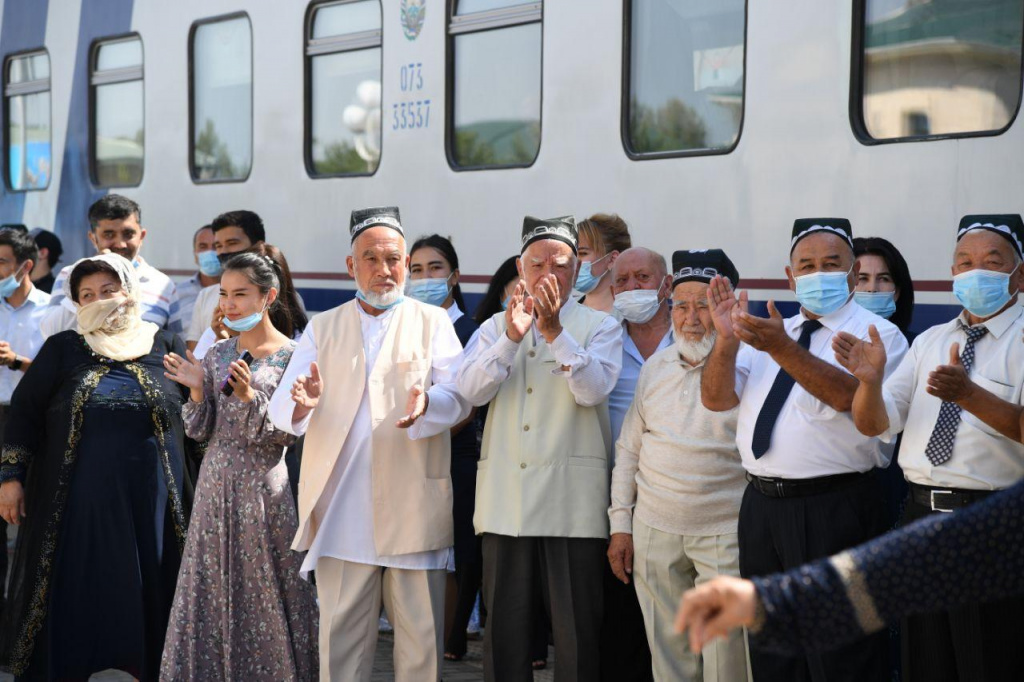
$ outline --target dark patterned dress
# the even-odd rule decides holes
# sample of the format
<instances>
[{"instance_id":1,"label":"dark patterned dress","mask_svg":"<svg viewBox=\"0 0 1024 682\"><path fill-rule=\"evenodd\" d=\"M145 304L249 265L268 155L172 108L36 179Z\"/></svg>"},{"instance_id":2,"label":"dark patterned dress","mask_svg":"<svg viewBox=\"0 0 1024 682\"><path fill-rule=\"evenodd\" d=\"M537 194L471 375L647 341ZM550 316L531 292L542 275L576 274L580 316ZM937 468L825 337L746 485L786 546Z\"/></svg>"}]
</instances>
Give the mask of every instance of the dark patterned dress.
<instances>
[{"instance_id":1,"label":"dark patterned dress","mask_svg":"<svg viewBox=\"0 0 1024 682\"><path fill-rule=\"evenodd\" d=\"M192 518L166 639L161 672L162 680L313 680L318 677L317 612L312 587L298 575L303 556L289 549L298 525L282 451L295 437L275 429L268 416L267 407L296 346L290 342L269 357L255 360L251 366L254 399L247 403L219 391L230 363L239 357L236 338L217 343L204 358L204 402L188 402L182 411L187 435L198 440L210 438L198 480Z\"/></svg>"},{"instance_id":2,"label":"dark patterned dress","mask_svg":"<svg viewBox=\"0 0 1024 682\"><path fill-rule=\"evenodd\" d=\"M910 525L832 557L787 572L753 580L759 596L758 616L751 632L761 646L786 654L832 649L878 630L904 615L946 610L966 603L981 603L1024 593L1024 482L951 514L933 514Z\"/></svg>"}]
</instances>

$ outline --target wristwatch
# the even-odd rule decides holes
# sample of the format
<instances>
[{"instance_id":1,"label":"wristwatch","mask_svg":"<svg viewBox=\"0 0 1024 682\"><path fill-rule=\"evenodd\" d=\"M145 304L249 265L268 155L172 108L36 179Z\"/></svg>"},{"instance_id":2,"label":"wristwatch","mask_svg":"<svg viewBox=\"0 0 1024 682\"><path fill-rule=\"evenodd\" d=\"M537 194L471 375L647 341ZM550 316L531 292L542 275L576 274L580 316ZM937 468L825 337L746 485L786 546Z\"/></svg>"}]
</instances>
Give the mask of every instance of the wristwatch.
<instances>
[{"instance_id":1,"label":"wristwatch","mask_svg":"<svg viewBox=\"0 0 1024 682\"><path fill-rule=\"evenodd\" d=\"M21 369L22 365L22 359L16 356L14 360L8 365L8 369L13 371L17 371Z\"/></svg>"}]
</instances>

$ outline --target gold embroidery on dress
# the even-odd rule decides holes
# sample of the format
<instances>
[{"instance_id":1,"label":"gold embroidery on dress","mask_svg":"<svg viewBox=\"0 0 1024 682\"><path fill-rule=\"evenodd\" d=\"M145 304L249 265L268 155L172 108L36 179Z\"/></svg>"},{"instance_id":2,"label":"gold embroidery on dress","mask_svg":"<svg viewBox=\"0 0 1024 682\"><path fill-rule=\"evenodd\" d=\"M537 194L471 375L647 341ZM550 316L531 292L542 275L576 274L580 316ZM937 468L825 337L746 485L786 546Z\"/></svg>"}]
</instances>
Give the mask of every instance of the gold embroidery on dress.
<instances>
[{"instance_id":1,"label":"gold embroidery on dress","mask_svg":"<svg viewBox=\"0 0 1024 682\"><path fill-rule=\"evenodd\" d=\"M9 465L14 465L27 466L32 453L25 447L21 445L11 444L13 445L4 445L0 457L0 464Z\"/></svg>"},{"instance_id":2,"label":"gold embroidery on dress","mask_svg":"<svg viewBox=\"0 0 1024 682\"><path fill-rule=\"evenodd\" d=\"M852 554L847 551L833 557L830 561L843 583L846 591L846 595L853 607L858 623L863 631L867 633L876 631L884 627L885 623L879 615L875 602L868 590L865 576L858 566Z\"/></svg>"},{"instance_id":3,"label":"gold embroidery on dress","mask_svg":"<svg viewBox=\"0 0 1024 682\"><path fill-rule=\"evenodd\" d=\"M59 469L57 491L54 500L54 510L47 523L44 537L41 546L34 588L29 600L25 619L22 625L20 634L13 646L10 665L12 672L20 676L27 670L36 638L43 624L47 610L49 586L60 523L67 500L69 486L74 467L81 430L84 408L102 378L109 371L109 367L97 367L87 371L74 391L71 400L71 422L68 445L64 452Z\"/></svg>"}]
</instances>

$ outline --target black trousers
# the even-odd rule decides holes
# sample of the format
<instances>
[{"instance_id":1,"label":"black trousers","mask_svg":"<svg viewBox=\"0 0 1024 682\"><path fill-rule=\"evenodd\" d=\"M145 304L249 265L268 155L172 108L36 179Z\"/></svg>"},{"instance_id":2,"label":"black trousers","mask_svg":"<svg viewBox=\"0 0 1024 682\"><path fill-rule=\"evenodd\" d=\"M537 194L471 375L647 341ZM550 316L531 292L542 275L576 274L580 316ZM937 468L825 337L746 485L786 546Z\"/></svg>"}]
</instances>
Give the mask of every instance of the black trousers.
<instances>
[{"instance_id":1,"label":"black trousers","mask_svg":"<svg viewBox=\"0 0 1024 682\"><path fill-rule=\"evenodd\" d=\"M609 563L606 559L604 574L604 613L600 639L600 667L601 679L606 682L654 682L650 648L646 634L645 626L634 583L624 584L612 573Z\"/></svg>"},{"instance_id":2,"label":"black trousers","mask_svg":"<svg viewBox=\"0 0 1024 682\"><path fill-rule=\"evenodd\" d=\"M761 576L794 568L812 560L829 556L881 534L885 529L885 513L883 497L875 475L866 475L840 489L808 497L770 498L748 485L741 506L738 531L740 572L743 577ZM881 631L849 645L825 653L812 653L799 657L784 656L759 648L755 636L750 639L750 659L754 682L881 682L889 678L890 656L887 631Z\"/></svg>"},{"instance_id":3,"label":"black trousers","mask_svg":"<svg viewBox=\"0 0 1024 682\"><path fill-rule=\"evenodd\" d=\"M599 645L603 598L603 581L607 544L605 539L550 537L514 537L491 534L483 534L483 592L488 614L484 643L484 678L489 682L531 682L534 678L531 664L534 623L536 619L534 593L537 583L541 588L544 606L550 619L555 649L555 679L559 682L597 682L599 678Z\"/></svg>"},{"instance_id":4,"label":"black trousers","mask_svg":"<svg viewBox=\"0 0 1024 682\"><path fill-rule=\"evenodd\" d=\"M1024 626L1020 617L1024 611L1024 597L1019 596L986 603L966 605L950 611L915 615L902 619L903 682L985 682L1007 680L1024 680ZM927 507L908 498L903 517L904 525L934 513ZM962 561L971 562L971 556L963 556Z\"/></svg>"}]
</instances>

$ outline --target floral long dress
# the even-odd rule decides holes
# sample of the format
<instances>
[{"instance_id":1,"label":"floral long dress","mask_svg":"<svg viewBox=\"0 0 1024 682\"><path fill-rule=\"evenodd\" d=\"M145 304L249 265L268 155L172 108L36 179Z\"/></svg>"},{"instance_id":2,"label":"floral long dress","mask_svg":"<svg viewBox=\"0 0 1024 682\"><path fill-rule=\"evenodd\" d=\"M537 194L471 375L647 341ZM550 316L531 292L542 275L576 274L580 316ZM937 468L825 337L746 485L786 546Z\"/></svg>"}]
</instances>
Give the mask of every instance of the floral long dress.
<instances>
[{"instance_id":1,"label":"floral long dress","mask_svg":"<svg viewBox=\"0 0 1024 682\"><path fill-rule=\"evenodd\" d=\"M190 527L167 632L161 670L161 680L313 680L318 677L317 612L312 587L298 575L303 556L289 549L297 528L297 516L282 451L294 438L276 429L267 415L268 405L295 348L292 341L271 356L253 361L251 368L255 397L248 403L221 393L220 386L231 362L240 357L236 339L230 339L213 346L204 359L204 402L187 402L182 412L187 435L196 439L210 439L199 477Z\"/></svg>"}]
</instances>

